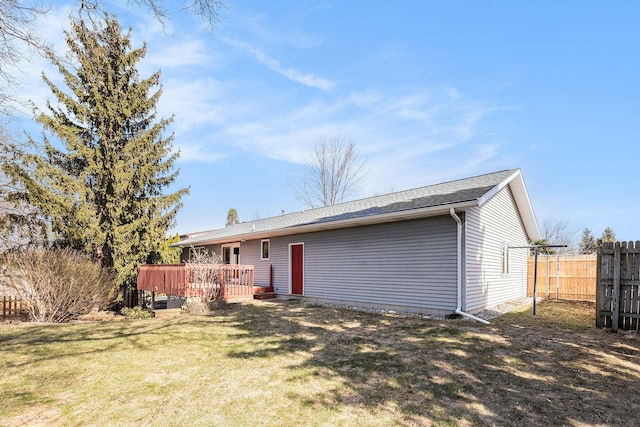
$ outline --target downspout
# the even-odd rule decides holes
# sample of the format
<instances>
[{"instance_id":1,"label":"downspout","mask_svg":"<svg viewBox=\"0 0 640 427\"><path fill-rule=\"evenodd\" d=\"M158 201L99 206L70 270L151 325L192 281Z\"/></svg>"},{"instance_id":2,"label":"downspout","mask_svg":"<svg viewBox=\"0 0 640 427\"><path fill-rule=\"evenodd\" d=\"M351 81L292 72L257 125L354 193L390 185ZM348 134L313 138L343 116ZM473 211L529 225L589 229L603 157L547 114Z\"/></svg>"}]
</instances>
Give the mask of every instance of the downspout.
<instances>
[{"instance_id":1,"label":"downspout","mask_svg":"<svg viewBox=\"0 0 640 427\"><path fill-rule=\"evenodd\" d=\"M454 208L450 208L450 214L457 224L457 303L455 313L484 324L491 324L488 321L472 315L461 310L462 304L462 283L463 279L462 274L462 255L463 257L462 248L462 222L455 212Z\"/></svg>"}]
</instances>

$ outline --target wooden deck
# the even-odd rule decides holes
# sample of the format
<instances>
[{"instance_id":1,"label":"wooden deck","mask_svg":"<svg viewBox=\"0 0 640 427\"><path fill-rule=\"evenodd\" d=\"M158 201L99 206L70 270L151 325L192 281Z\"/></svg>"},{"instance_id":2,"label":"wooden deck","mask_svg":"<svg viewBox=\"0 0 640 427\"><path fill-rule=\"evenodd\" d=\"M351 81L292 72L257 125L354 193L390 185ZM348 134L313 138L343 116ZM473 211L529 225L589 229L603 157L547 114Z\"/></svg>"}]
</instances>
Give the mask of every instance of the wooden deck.
<instances>
[{"instance_id":1,"label":"wooden deck","mask_svg":"<svg viewBox=\"0 0 640 427\"><path fill-rule=\"evenodd\" d=\"M254 291L254 267L250 265L243 265L187 264L154 265L145 264L139 267L136 289L184 297L195 297L205 295L213 290L219 291L222 301L239 301L253 299Z\"/></svg>"}]
</instances>

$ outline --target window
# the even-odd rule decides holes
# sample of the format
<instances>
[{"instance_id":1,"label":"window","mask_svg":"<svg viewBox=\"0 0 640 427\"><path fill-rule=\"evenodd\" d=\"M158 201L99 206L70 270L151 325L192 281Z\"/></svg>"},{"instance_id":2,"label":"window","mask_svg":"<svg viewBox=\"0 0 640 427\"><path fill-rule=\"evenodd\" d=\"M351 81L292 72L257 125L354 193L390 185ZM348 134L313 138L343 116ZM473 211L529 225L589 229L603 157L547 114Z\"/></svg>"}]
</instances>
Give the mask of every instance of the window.
<instances>
[{"instance_id":1,"label":"window","mask_svg":"<svg viewBox=\"0 0 640 427\"><path fill-rule=\"evenodd\" d=\"M261 243L261 259L264 260L269 260L270 254L270 240L262 240Z\"/></svg>"},{"instance_id":2,"label":"window","mask_svg":"<svg viewBox=\"0 0 640 427\"><path fill-rule=\"evenodd\" d=\"M501 255L502 263L502 274L504 275L508 275L509 273L509 246L508 244L503 242L502 245L502 257Z\"/></svg>"}]
</instances>

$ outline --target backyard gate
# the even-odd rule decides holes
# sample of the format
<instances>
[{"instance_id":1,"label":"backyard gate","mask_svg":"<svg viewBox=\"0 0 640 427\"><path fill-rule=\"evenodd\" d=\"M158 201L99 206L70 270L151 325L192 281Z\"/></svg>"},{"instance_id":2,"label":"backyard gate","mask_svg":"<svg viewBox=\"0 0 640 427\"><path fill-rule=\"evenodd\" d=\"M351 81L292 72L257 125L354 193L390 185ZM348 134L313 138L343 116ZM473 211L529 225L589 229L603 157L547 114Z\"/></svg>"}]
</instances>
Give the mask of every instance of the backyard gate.
<instances>
[{"instance_id":1,"label":"backyard gate","mask_svg":"<svg viewBox=\"0 0 640 427\"><path fill-rule=\"evenodd\" d=\"M640 287L640 241L626 242L604 243L598 249L596 305L596 326L610 328L613 332L619 329L634 330L640 330L640 299L639 295Z\"/></svg>"}]
</instances>

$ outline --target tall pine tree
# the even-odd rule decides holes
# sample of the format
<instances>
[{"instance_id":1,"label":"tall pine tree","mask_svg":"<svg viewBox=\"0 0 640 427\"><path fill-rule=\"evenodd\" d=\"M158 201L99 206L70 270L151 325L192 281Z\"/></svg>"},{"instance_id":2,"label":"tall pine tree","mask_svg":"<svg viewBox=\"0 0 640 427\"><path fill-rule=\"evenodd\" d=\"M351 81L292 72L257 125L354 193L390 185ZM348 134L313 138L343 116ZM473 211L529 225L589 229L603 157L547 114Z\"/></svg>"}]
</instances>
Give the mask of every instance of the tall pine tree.
<instances>
[{"instance_id":1,"label":"tall pine tree","mask_svg":"<svg viewBox=\"0 0 640 427\"><path fill-rule=\"evenodd\" d=\"M592 254L596 252L597 248L597 244L595 239L590 229L589 228L585 228L582 233L582 237L579 246L579 254Z\"/></svg>"},{"instance_id":2,"label":"tall pine tree","mask_svg":"<svg viewBox=\"0 0 640 427\"><path fill-rule=\"evenodd\" d=\"M117 274L117 286L134 287L138 264L151 260L159 251L168 229L172 227L183 196L189 189L180 189L167 195L163 191L176 180L178 171L173 168L178 155L172 151L173 134L164 138L163 133L172 120L156 118L156 105L162 92L159 86L159 71L145 79L140 79L136 65L146 54L146 47L131 49L130 32L124 33L115 17L106 16L103 24L90 27L81 19L72 22L72 30L66 34L66 40L76 64L74 69L56 59L52 59L64 79L67 90L60 89L46 76L42 77L55 96L56 102L47 104L48 111L37 114L36 120L62 144L55 144L44 135L42 142L30 141L39 149L23 157L26 168L14 170L13 175L25 188L30 202L41 209L42 214L50 221L51 236L58 245L77 248L89 252L106 267L113 267Z\"/></svg>"}]
</instances>

